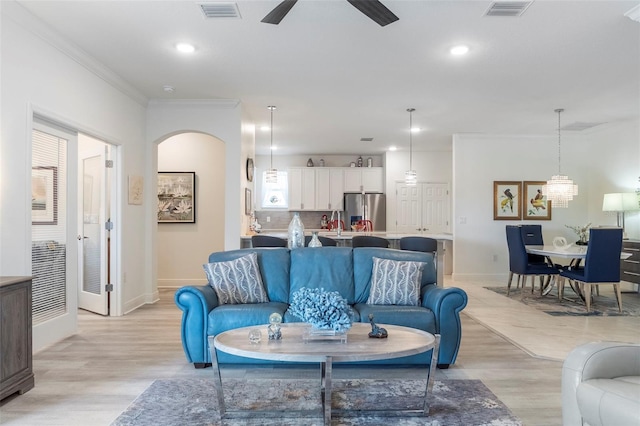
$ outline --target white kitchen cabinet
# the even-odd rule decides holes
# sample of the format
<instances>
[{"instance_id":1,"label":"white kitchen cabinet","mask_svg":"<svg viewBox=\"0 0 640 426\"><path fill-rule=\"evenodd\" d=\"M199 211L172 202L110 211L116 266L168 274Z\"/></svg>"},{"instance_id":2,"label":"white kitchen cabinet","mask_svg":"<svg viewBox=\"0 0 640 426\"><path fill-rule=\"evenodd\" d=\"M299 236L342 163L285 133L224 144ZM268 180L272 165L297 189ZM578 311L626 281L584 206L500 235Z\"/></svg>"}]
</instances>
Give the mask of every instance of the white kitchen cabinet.
<instances>
[{"instance_id":1,"label":"white kitchen cabinet","mask_svg":"<svg viewBox=\"0 0 640 426\"><path fill-rule=\"evenodd\" d=\"M289 177L289 209L294 211L311 210L315 210L316 207L315 202L315 178L316 176L315 169L311 168L290 168L288 173Z\"/></svg>"},{"instance_id":2,"label":"white kitchen cabinet","mask_svg":"<svg viewBox=\"0 0 640 426\"><path fill-rule=\"evenodd\" d=\"M450 232L450 206L449 184L445 183L419 183L414 186L408 186L403 183L398 183L396 187L396 229L398 233L441 233Z\"/></svg>"},{"instance_id":3,"label":"white kitchen cabinet","mask_svg":"<svg viewBox=\"0 0 640 426\"><path fill-rule=\"evenodd\" d=\"M342 168L316 168L316 210L342 210L343 206L344 182L344 173Z\"/></svg>"},{"instance_id":4,"label":"white kitchen cabinet","mask_svg":"<svg viewBox=\"0 0 640 426\"><path fill-rule=\"evenodd\" d=\"M384 193L384 183L383 168L379 167L364 168L347 168L344 172L344 192L361 192Z\"/></svg>"}]
</instances>

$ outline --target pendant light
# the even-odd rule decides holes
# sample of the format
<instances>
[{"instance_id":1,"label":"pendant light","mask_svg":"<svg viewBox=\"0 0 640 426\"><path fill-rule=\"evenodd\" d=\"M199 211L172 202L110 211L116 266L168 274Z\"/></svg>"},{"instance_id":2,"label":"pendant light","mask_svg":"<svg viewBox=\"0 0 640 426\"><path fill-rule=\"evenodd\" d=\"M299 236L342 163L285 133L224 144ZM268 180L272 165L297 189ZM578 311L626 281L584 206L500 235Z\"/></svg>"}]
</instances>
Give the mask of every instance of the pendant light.
<instances>
[{"instance_id":1,"label":"pendant light","mask_svg":"<svg viewBox=\"0 0 640 426\"><path fill-rule=\"evenodd\" d=\"M273 112L277 107L272 105L267 107L270 111L271 120L270 129L271 136L270 139L270 169L266 171L266 177L265 182L269 184L278 184L278 171L273 166Z\"/></svg>"},{"instance_id":2,"label":"pendant light","mask_svg":"<svg viewBox=\"0 0 640 426\"><path fill-rule=\"evenodd\" d=\"M558 114L558 175L552 176L551 180L548 180L546 185L542 185L542 194L548 197L546 198L551 201L552 207L567 208L569 201L573 200L573 197L578 195L578 186L566 175L561 175L561 157L560 153L561 147L561 125L560 116L564 109L557 109L553 111Z\"/></svg>"},{"instance_id":3,"label":"pendant light","mask_svg":"<svg viewBox=\"0 0 640 426\"><path fill-rule=\"evenodd\" d=\"M412 113L416 110L413 108L408 108L406 112L409 112L409 128L410 150L410 156L409 161L410 159L409 169L405 173L405 184L408 186L415 186L417 183L417 174L415 170L413 170L412 163Z\"/></svg>"}]
</instances>

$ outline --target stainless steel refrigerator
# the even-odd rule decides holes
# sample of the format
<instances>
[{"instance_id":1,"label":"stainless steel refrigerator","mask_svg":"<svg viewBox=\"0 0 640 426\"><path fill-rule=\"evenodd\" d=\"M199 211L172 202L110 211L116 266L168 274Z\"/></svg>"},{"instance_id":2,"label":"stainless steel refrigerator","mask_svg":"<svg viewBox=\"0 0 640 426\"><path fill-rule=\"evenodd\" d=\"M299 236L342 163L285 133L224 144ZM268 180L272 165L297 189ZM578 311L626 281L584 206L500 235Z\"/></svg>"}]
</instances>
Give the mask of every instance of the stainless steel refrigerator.
<instances>
[{"instance_id":1,"label":"stainless steel refrigerator","mask_svg":"<svg viewBox=\"0 0 640 426\"><path fill-rule=\"evenodd\" d=\"M386 231L386 200L384 194L374 193L346 193L344 196L344 217L345 227L350 230L350 225L354 225L359 220L371 220L374 231Z\"/></svg>"}]
</instances>

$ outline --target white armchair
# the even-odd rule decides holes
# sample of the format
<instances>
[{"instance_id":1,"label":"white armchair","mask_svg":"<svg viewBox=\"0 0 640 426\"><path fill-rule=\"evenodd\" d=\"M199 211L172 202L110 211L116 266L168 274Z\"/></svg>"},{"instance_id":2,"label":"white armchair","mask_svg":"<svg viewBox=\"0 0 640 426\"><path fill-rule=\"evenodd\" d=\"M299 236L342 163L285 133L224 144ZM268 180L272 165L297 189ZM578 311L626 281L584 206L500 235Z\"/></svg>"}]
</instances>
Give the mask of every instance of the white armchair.
<instances>
[{"instance_id":1,"label":"white armchair","mask_svg":"<svg viewBox=\"0 0 640 426\"><path fill-rule=\"evenodd\" d=\"M579 346L570 353L564 362L562 372L562 413L564 426L640 426L640 344L629 344L614 342L596 342Z\"/></svg>"}]
</instances>

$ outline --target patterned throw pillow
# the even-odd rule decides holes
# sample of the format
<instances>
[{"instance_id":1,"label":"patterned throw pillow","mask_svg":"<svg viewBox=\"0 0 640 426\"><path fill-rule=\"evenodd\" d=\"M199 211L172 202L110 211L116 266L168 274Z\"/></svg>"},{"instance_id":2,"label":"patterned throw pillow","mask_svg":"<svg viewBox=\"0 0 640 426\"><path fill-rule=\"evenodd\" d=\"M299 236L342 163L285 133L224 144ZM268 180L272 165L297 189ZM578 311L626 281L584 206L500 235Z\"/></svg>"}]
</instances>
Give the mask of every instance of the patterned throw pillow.
<instances>
[{"instance_id":1,"label":"patterned throw pillow","mask_svg":"<svg viewBox=\"0 0 640 426\"><path fill-rule=\"evenodd\" d=\"M399 305L418 306L420 295L420 283L424 266L424 262L405 261L398 261L373 257L373 265L371 281L371 289L367 303L375 305Z\"/></svg>"},{"instance_id":2,"label":"patterned throw pillow","mask_svg":"<svg viewBox=\"0 0 640 426\"><path fill-rule=\"evenodd\" d=\"M203 266L209 282L215 291L220 304L232 304L261 303L270 302L265 291L258 265L256 253L252 253L231 261L219 262L204 264Z\"/></svg>"}]
</instances>

